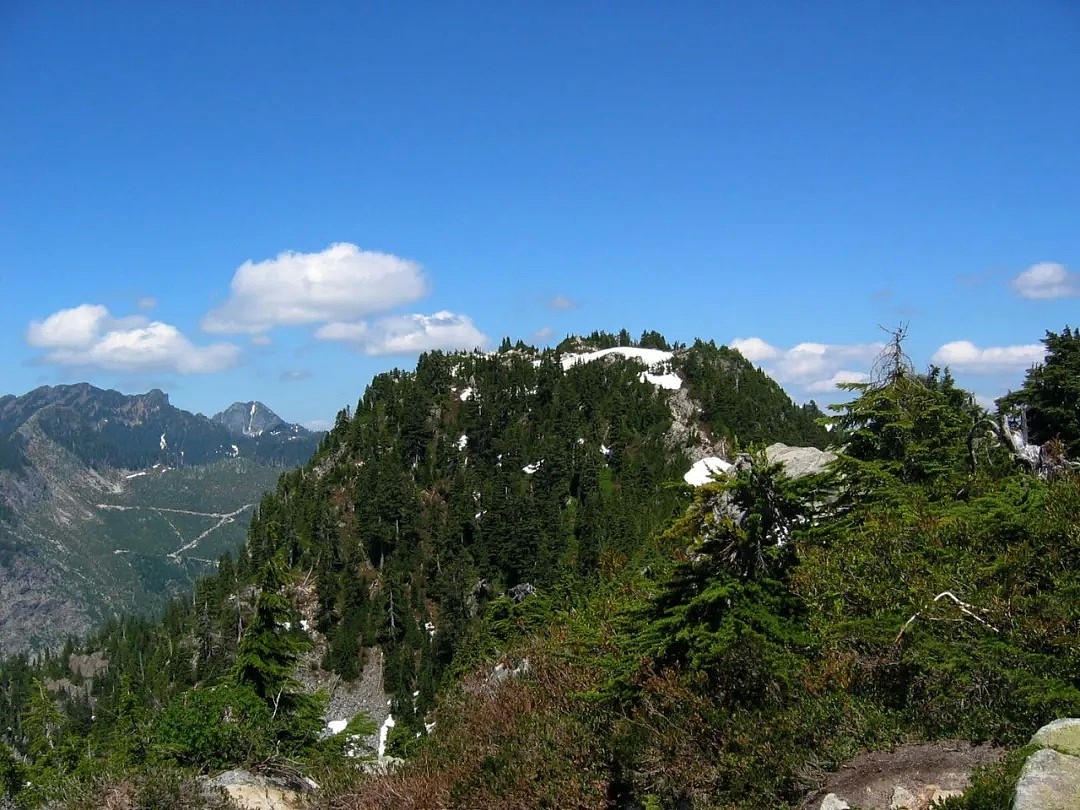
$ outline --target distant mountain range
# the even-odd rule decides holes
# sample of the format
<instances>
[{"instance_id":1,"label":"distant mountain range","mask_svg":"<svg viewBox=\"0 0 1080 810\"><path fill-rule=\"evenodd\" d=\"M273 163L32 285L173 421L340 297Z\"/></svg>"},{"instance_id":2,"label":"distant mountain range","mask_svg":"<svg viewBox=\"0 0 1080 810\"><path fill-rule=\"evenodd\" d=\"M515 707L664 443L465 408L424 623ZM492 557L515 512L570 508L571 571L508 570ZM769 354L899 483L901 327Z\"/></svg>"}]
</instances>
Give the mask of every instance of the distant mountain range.
<instances>
[{"instance_id":1,"label":"distant mountain range","mask_svg":"<svg viewBox=\"0 0 1080 810\"><path fill-rule=\"evenodd\" d=\"M173 407L165 393L157 389L135 396L83 384L37 388L23 396L0 396L0 652L12 652L58 642L70 633L82 633L104 618L125 611L158 609L171 594L184 592L195 577L212 569L218 555L242 544L247 523L262 493L271 488L282 469L302 463L312 455L323 435L286 422L260 402L236 403L211 418Z\"/></svg>"}]
</instances>

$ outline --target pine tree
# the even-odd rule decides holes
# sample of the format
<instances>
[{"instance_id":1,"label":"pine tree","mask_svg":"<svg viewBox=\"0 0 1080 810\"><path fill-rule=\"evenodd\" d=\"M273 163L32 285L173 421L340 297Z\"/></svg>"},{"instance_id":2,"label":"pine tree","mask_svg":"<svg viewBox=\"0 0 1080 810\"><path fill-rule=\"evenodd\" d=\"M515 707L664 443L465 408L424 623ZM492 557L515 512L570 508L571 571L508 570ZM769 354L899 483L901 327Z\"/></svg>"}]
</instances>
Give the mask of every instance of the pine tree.
<instances>
[{"instance_id":1,"label":"pine tree","mask_svg":"<svg viewBox=\"0 0 1080 810\"><path fill-rule=\"evenodd\" d=\"M280 710L288 711L302 687L292 674L301 653L309 645L289 629L297 617L291 602L281 591L285 582L282 562L273 556L262 567L259 580L260 591L256 601L255 612L240 641L234 666L234 677L239 684L250 686L258 696L271 707L275 716Z\"/></svg>"},{"instance_id":2,"label":"pine tree","mask_svg":"<svg viewBox=\"0 0 1080 810\"><path fill-rule=\"evenodd\" d=\"M1048 332L1042 342L1046 348L1046 356L1042 363L1028 370L1022 388L1002 398L998 403L1005 409L1025 409L1028 427L1033 440L1041 443L1057 438L1063 442L1070 457L1080 457L1080 329L1074 330L1067 326L1060 333Z\"/></svg>"},{"instance_id":3,"label":"pine tree","mask_svg":"<svg viewBox=\"0 0 1080 810\"><path fill-rule=\"evenodd\" d=\"M27 754L36 765L52 765L57 762L64 744L63 731L64 718L48 690L39 678L35 678L24 715Z\"/></svg>"}]
</instances>

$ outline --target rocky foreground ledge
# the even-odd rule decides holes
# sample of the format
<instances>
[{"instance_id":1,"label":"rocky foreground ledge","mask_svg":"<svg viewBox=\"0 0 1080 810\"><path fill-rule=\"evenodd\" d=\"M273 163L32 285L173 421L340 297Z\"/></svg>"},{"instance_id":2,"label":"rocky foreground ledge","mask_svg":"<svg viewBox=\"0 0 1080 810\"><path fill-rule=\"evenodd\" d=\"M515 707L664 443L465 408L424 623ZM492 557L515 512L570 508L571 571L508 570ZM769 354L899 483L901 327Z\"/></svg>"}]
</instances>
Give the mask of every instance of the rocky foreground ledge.
<instances>
[{"instance_id":1,"label":"rocky foreground ledge","mask_svg":"<svg viewBox=\"0 0 1080 810\"><path fill-rule=\"evenodd\" d=\"M1013 810L1074 810L1080 807L1080 719L1068 718L1054 721L1040 729L1032 738L1031 744L1039 747L1025 762L1017 784Z\"/></svg>"},{"instance_id":2,"label":"rocky foreground ledge","mask_svg":"<svg viewBox=\"0 0 1080 810\"><path fill-rule=\"evenodd\" d=\"M801 806L802 810L930 810L945 799L963 795L975 767L995 761L1004 752L990 746L977 746L961 741L945 741L930 744L901 746L893 751L864 753L831 776L823 788L810 796ZM1029 744L1036 749L1026 759L1017 782L1011 810L1080 810L1080 719L1068 718L1055 721L1037 730Z\"/></svg>"}]
</instances>

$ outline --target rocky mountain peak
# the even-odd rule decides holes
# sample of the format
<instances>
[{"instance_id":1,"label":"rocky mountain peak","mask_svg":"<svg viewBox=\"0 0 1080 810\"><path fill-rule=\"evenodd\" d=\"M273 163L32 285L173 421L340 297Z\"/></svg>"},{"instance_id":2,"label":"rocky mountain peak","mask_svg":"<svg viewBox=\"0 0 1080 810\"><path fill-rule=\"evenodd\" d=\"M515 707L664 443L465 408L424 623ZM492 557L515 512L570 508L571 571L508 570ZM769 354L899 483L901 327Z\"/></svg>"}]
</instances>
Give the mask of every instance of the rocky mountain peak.
<instances>
[{"instance_id":1,"label":"rocky mountain peak","mask_svg":"<svg viewBox=\"0 0 1080 810\"><path fill-rule=\"evenodd\" d=\"M232 436L256 437L277 430L288 430L295 433L297 426L287 424L275 413L262 403L257 401L235 402L225 410L213 416L212 421L223 426Z\"/></svg>"}]
</instances>

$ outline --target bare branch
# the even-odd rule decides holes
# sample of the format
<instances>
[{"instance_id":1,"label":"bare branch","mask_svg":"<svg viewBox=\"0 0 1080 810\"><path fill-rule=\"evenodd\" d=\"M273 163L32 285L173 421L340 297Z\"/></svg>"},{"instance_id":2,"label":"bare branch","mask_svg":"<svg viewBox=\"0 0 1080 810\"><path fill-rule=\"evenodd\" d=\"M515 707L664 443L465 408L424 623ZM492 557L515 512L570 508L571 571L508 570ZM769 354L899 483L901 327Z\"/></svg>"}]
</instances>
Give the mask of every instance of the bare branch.
<instances>
[{"instance_id":1,"label":"bare branch","mask_svg":"<svg viewBox=\"0 0 1080 810\"><path fill-rule=\"evenodd\" d=\"M894 646L898 645L910 625L923 614L930 605L947 597L962 613L972 618L996 634L1000 631L973 611L985 613L989 612L984 609L973 606L961 600L948 590L939 594L913 615L903 624L894 642Z\"/></svg>"}]
</instances>

